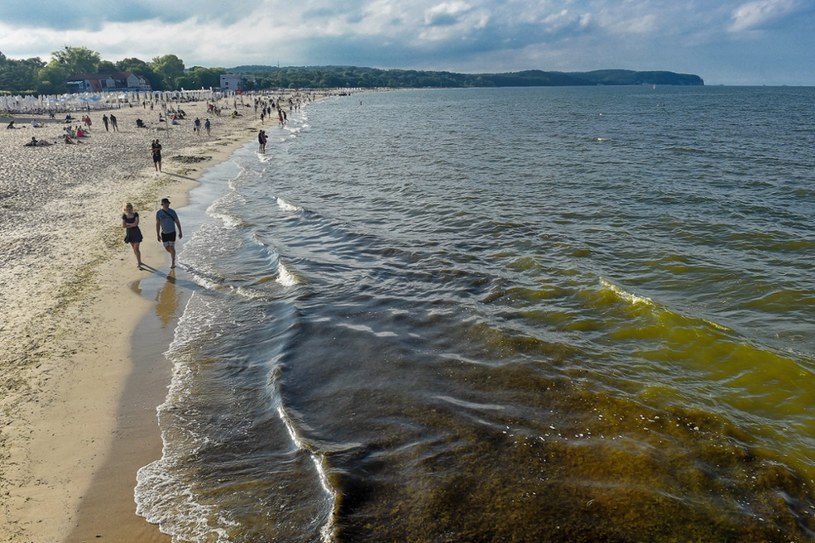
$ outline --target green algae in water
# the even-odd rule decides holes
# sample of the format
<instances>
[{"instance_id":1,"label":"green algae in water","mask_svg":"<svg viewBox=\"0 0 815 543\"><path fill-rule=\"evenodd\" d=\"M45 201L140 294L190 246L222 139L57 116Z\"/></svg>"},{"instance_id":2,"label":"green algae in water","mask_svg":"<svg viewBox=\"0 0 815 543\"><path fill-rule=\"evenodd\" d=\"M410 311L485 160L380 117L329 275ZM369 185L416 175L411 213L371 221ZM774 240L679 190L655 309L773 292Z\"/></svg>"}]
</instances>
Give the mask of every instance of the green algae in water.
<instances>
[{"instance_id":1,"label":"green algae in water","mask_svg":"<svg viewBox=\"0 0 815 543\"><path fill-rule=\"evenodd\" d=\"M460 410L441 402L422 419L427 428L443 429L424 438L414 428L400 445L391 441L372 446L352 458L334 459L344 498L339 508L339 541L512 541L625 542L684 541L810 541L815 534L815 505L811 485L773 456L754 451L750 437L715 416L681 409L658 410L630 401L582 390L568 381L542 377L527 366L489 370L491 387L514 386L517 393L528 393L530 413L514 414L498 409L461 416ZM397 483L385 466L398 466L411 475ZM457 436L452 441L433 436Z\"/></svg>"}]
</instances>

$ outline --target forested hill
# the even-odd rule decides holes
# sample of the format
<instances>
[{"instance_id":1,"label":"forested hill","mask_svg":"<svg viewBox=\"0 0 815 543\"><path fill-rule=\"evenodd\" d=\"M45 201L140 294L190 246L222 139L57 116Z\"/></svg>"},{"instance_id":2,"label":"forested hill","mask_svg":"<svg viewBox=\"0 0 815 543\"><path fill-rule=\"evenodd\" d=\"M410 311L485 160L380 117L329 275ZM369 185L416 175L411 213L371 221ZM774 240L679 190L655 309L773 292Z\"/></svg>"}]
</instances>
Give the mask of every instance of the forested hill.
<instances>
[{"instance_id":1,"label":"forested hill","mask_svg":"<svg viewBox=\"0 0 815 543\"><path fill-rule=\"evenodd\" d=\"M400 88L437 87L499 87L554 86L621 85L672 85L697 86L704 85L704 81L697 75L676 73L668 71L601 70L585 72L553 72L537 70L491 74L468 74L449 72L367 68L343 66L281 67L250 65L231 68L228 72L246 75L248 80L255 80L249 87L264 88L276 87L291 88L383 87Z\"/></svg>"}]
</instances>

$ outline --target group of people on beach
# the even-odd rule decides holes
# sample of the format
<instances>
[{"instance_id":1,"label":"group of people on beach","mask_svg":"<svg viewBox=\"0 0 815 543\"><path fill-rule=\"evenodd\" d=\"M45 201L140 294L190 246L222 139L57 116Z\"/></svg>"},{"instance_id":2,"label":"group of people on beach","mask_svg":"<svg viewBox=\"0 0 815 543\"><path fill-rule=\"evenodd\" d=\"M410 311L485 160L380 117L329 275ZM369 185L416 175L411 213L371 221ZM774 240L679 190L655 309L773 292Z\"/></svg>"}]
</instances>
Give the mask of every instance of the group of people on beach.
<instances>
[{"instance_id":1,"label":"group of people on beach","mask_svg":"<svg viewBox=\"0 0 815 543\"><path fill-rule=\"evenodd\" d=\"M165 249L171 255L171 269L176 268L176 255L175 240L183 237L181 224L177 212L170 207L171 201L167 198L162 198L160 208L156 213L156 233L157 241L162 243ZM141 270L144 265L141 258L140 244L143 240L143 235L140 228L139 214L135 210L133 204L128 202L124 207L122 217L122 227L126 230L124 242L130 244L137 260L137 267Z\"/></svg>"},{"instance_id":2,"label":"group of people on beach","mask_svg":"<svg viewBox=\"0 0 815 543\"><path fill-rule=\"evenodd\" d=\"M102 120L106 131L109 131L110 127L114 131L118 131L117 119L114 114L111 114L109 118L107 114L103 114Z\"/></svg>"},{"instance_id":3,"label":"group of people on beach","mask_svg":"<svg viewBox=\"0 0 815 543\"><path fill-rule=\"evenodd\" d=\"M90 130L87 126L85 127L78 125L76 127L66 126L64 129L64 137L72 139L78 139L85 138L89 136Z\"/></svg>"},{"instance_id":4,"label":"group of people on beach","mask_svg":"<svg viewBox=\"0 0 815 543\"><path fill-rule=\"evenodd\" d=\"M66 126L62 137L63 143L70 144L81 143L81 139L87 138L89 135L89 129L78 125L76 127ZM41 139L38 140L35 136L32 136L31 140L23 145L27 147L39 147L52 145L51 142Z\"/></svg>"},{"instance_id":5,"label":"group of people on beach","mask_svg":"<svg viewBox=\"0 0 815 543\"><path fill-rule=\"evenodd\" d=\"M280 126L284 126L287 121L287 115L280 98L278 100L276 104L273 99L269 101L259 98L254 101L254 108L256 115L260 110L260 118L262 123L267 117L271 117L273 110L276 110ZM288 107L290 111L300 108L300 100L295 101L291 96L288 100Z\"/></svg>"},{"instance_id":6,"label":"group of people on beach","mask_svg":"<svg viewBox=\"0 0 815 543\"><path fill-rule=\"evenodd\" d=\"M83 115L80 119L80 124L73 126L73 122L77 119L69 114L65 118L64 122L67 126L64 127L61 139L64 143L69 144L81 143L82 139L87 138L90 134L92 123L91 115ZM114 114L108 115L104 113L102 120L105 130L109 131L111 127L114 131L118 131L117 120ZM32 140L24 145L28 147L52 145L45 140L32 137ZM32 121L31 126L37 128L41 128L45 125L38 121ZM6 128L17 128L13 119Z\"/></svg>"}]
</instances>

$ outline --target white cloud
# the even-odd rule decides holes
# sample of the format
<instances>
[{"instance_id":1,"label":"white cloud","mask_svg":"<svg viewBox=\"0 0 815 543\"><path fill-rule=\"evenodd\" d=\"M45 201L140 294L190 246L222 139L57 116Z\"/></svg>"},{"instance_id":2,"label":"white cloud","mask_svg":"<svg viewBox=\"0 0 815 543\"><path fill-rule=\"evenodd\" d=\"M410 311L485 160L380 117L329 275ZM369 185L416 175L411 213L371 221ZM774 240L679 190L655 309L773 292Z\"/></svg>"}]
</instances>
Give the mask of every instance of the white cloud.
<instances>
[{"instance_id":1,"label":"white cloud","mask_svg":"<svg viewBox=\"0 0 815 543\"><path fill-rule=\"evenodd\" d=\"M810 58L815 46L815 0L559 0L345 0L300 0L294 5L283 0L235 0L227 6L220 0L148 0L121 2L107 0L16 2L0 0L0 51L10 58L50 58L50 54L67 46L86 46L110 61L132 56L148 61L157 56L176 53L187 65L232 67L241 64L267 64L300 65L340 64L389 68L441 69L456 71L500 72L527 69L579 70L610 67L671 70L698 73L710 81L717 80L698 68L729 74L737 70L756 74L756 83L766 82L753 60L758 53L779 74L773 81L784 81L784 73L815 84L815 69Z\"/></svg>"},{"instance_id":2,"label":"white cloud","mask_svg":"<svg viewBox=\"0 0 815 543\"><path fill-rule=\"evenodd\" d=\"M741 5L734 9L732 15L732 19L729 29L732 32L741 32L756 29L785 16L795 11L798 6L796 0L756 0Z\"/></svg>"},{"instance_id":3,"label":"white cloud","mask_svg":"<svg viewBox=\"0 0 815 543\"><path fill-rule=\"evenodd\" d=\"M446 2L433 6L425 11L425 15L424 20L426 25L433 26L440 25L444 26L457 23L460 16L466 14L471 8L470 4L460 1Z\"/></svg>"}]
</instances>

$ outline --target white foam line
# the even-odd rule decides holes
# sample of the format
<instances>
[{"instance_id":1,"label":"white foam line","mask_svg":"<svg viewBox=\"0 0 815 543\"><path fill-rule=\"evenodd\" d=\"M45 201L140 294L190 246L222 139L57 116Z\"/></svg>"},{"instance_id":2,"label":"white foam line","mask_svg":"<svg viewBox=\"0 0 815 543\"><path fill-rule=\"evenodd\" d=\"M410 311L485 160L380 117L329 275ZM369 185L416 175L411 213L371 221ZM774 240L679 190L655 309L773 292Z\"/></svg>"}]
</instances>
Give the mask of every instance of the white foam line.
<instances>
[{"instance_id":1,"label":"white foam line","mask_svg":"<svg viewBox=\"0 0 815 543\"><path fill-rule=\"evenodd\" d=\"M336 493L331 487L324 466L324 456L314 453L305 447L302 441L297 434L290 419L286 413L282 406L278 406L277 411L280 418L287 430L293 442L298 449L307 452L310 456L315 466L321 486L328 497L332 505L332 509L327 522L320 530L323 543L331 543L334 539L334 506L336 503Z\"/></svg>"},{"instance_id":2,"label":"white foam line","mask_svg":"<svg viewBox=\"0 0 815 543\"><path fill-rule=\"evenodd\" d=\"M296 433L290 419L284 410L282 406L278 406L277 410L280 418L289 433L292 442L296 445L298 449L304 449L303 444L299 437Z\"/></svg>"},{"instance_id":3,"label":"white foam line","mask_svg":"<svg viewBox=\"0 0 815 543\"><path fill-rule=\"evenodd\" d=\"M328 517L326 524L321 528L320 532L324 543L331 543L334 539L333 535L335 530L334 523L334 512L337 496L335 491L331 488L323 465L324 461L324 456L312 454L312 459L315 465L322 486L324 490L329 498L332 505L332 509Z\"/></svg>"}]
</instances>

